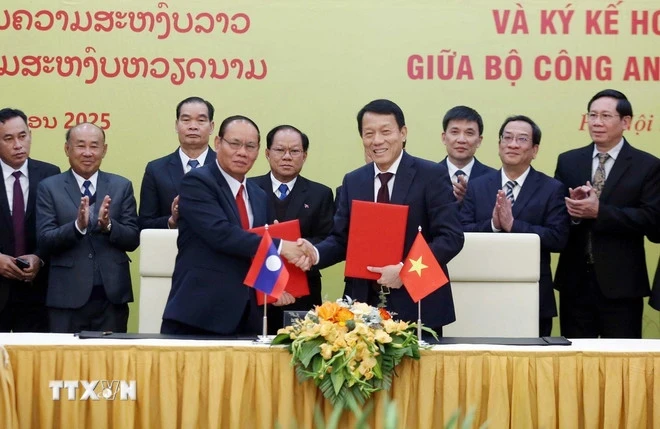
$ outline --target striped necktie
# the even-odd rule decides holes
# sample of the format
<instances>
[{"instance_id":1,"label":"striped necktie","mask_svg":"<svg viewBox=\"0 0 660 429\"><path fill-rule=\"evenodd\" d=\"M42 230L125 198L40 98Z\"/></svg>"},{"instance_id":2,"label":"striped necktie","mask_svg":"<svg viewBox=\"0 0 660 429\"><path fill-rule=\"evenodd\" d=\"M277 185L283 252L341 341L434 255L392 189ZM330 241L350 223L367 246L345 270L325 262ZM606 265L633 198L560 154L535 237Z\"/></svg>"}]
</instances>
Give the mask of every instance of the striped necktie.
<instances>
[{"instance_id":1,"label":"striped necktie","mask_svg":"<svg viewBox=\"0 0 660 429\"><path fill-rule=\"evenodd\" d=\"M506 188L505 193L506 191L506 198L510 200L513 206L514 202L515 204L515 199L513 193L513 189L517 186L517 182L515 181L511 181L511 180L506 182L505 186Z\"/></svg>"}]
</instances>

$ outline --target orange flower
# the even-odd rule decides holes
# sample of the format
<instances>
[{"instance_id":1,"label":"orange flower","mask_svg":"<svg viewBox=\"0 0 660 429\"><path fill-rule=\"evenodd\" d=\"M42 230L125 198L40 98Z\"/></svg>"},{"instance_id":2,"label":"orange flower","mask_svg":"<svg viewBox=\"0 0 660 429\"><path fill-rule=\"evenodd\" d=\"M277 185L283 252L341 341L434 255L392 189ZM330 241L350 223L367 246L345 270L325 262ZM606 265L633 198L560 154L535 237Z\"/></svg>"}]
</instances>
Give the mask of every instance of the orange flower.
<instances>
[{"instance_id":1,"label":"orange flower","mask_svg":"<svg viewBox=\"0 0 660 429\"><path fill-rule=\"evenodd\" d=\"M388 320L392 319L391 314L384 308L382 307L378 308L382 320Z\"/></svg>"},{"instance_id":2,"label":"orange flower","mask_svg":"<svg viewBox=\"0 0 660 429\"><path fill-rule=\"evenodd\" d=\"M336 322L336 315L340 308L340 307L336 302L332 302L328 301L319 306L316 307L317 314L320 319L325 320L332 322Z\"/></svg>"},{"instance_id":3,"label":"orange flower","mask_svg":"<svg viewBox=\"0 0 660 429\"><path fill-rule=\"evenodd\" d=\"M349 320L353 320L354 316L352 312L346 308L342 307L341 306L335 316L336 322L338 322L341 326L345 326L346 322Z\"/></svg>"}]
</instances>

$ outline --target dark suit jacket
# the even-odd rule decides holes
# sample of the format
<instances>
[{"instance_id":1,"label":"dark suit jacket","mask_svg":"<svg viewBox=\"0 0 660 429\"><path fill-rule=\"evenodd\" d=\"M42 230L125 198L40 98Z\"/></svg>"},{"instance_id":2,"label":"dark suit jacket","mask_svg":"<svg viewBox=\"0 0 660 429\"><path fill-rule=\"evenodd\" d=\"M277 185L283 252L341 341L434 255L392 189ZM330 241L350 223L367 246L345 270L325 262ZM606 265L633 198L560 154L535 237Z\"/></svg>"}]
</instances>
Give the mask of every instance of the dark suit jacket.
<instances>
[{"instance_id":1,"label":"dark suit jacket","mask_svg":"<svg viewBox=\"0 0 660 429\"><path fill-rule=\"evenodd\" d=\"M44 251L37 246L36 221L36 205L37 187L43 179L61 173L58 166L28 158L28 169L29 189L25 215L25 226L26 250L27 254L34 254L38 256L47 264L48 258ZM31 285L24 283L0 277L0 311L4 308L11 291L12 298L21 302L45 303L48 267L44 265ZM12 219L7 198L4 180L0 180L0 232L0 253L16 257L21 255L14 255L15 240Z\"/></svg>"},{"instance_id":2,"label":"dark suit jacket","mask_svg":"<svg viewBox=\"0 0 660 429\"><path fill-rule=\"evenodd\" d=\"M531 168L512 209L514 221L511 233L531 233L539 235L541 244L540 265L540 318L556 317L557 313L554 295L550 263L551 259L550 253L562 251L568 240L570 219L564 201L564 188L561 182ZM491 220L498 190L502 187L500 169L475 179L471 179L461 210L461 220L465 232L492 232Z\"/></svg>"},{"instance_id":3,"label":"dark suit jacket","mask_svg":"<svg viewBox=\"0 0 660 429\"><path fill-rule=\"evenodd\" d=\"M645 259L644 236L654 234L660 217L660 160L652 155L633 148L626 140L607 178L600 199L598 218L591 220L582 220L578 225L572 225L568 245L561 253L555 279L555 286L559 291L577 288L580 277L579 269L584 265L587 236L590 230L593 235L594 268L602 293L610 299L648 296L649 292L649 282ZM592 156L594 144L563 153L559 156L555 176L567 188L574 188L592 180Z\"/></svg>"},{"instance_id":4,"label":"dark suit jacket","mask_svg":"<svg viewBox=\"0 0 660 429\"><path fill-rule=\"evenodd\" d=\"M149 228L158 229L168 229L167 221L171 215L171 204L175 197L179 195L180 185L184 172L179 154L179 148L175 152L164 157L149 162L146 167L141 186L140 196L139 219L138 218L140 230ZM216 160L216 153L209 147L204 165L211 163Z\"/></svg>"},{"instance_id":5,"label":"dark suit jacket","mask_svg":"<svg viewBox=\"0 0 660 429\"><path fill-rule=\"evenodd\" d=\"M485 174L490 173L497 170L478 161L478 160L475 156L474 160L475 162L472 168L471 173L469 179L472 180ZM447 157L439 162L447 169Z\"/></svg>"},{"instance_id":6,"label":"dark suit jacket","mask_svg":"<svg viewBox=\"0 0 660 429\"><path fill-rule=\"evenodd\" d=\"M215 162L210 163L183 176L179 204L179 232L177 241L178 251L172 281L172 286L165 309L163 318L180 322L185 324L221 334L234 334L244 312L254 296L254 290L242 284L261 240L259 236L242 229L234 195ZM263 226L271 217L265 192L251 181L247 181L246 186L254 218L252 227ZM275 245L279 245L279 240L274 239Z\"/></svg>"},{"instance_id":7,"label":"dark suit jacket","mask_svg":"<svg viewBox=\"0 0 660 429\"><path fill-rule=\"evenodd\" d=\"M463 248L464 238L459 218L458 205L452 195L452 191L445 167L437 163L412 156L404 151L396 175L390 203L409 206L403 257L407 255L418 232L418 226L422 227L422 233L443 269L447 272L446 264ZM317 246L320 255L319 268L327 267L345 259L352 200L375 201L374 190L374 167L372 162L349 173L344 177L338 206L331 235ZM451 286L447 284L424 298L421 305L423 324L432 327L439 327L455 321L455 315L451 290ZM397 313L397 318L404 320L413 321L417 319L417 304L413 302L403 286L401 289L393 289L388 297L388 309ZM352 279L348 288L352 298L366 303L371 282L366 280Z\"/></svg>"},{"instance_id":8,"label":"dark suit jacket","mask_svg":"<svg viewBox=\"0 0 660 429\"><path fill-rule=\"evenodd\" d=\"M649 305L660 312L660 257L657 265L653 283L653 288L651 293L651 297L649 300Z\"/></svg>"},{"instance_id":9,"label":"dark suit jacket","mask_svg":"<svg viewBox=\"0 0 660 429\"><path fill-rule=\"evenodd\" d=\"M139 230L137 224L136 204L131 181L114 174L99 171L96 192L97 202L90 213L90 224L85 235L80 235L75 226L81 195L80 189L70 169L69 171L46 179L39 185L37 199L37 226L39 246L44 248L51 256L48 290L46 304L50 307L76 309L84 305L90 297L94 281L94 266L98 267L108 299L116 305L133 301L132 287L127 252L135 250L139 244ZM106 194L112 198L110 207L111 233L102 233L97 223L98 207Z\"/></svg>"},{"instance_id":10,"label":"dark suit jacket","mask_svg":"<svg viewBox=\"0 0 660 429\"><path fill-rule=\"evenodd\" d=\"M309 180L299 175L295 184L288 197L290 201L284 218L276 220L283 221L298 219L300 223L301 235L315 245L320 242L332 231L334 209L333 194L330 188L322 184ZM321 299L321 275L318 269L315 267L307 273L310 290L315 297L316 302ZM248 179L262 188L269 197L272 192L272 182L269 173L264 175ZM270 210L274 214L276 209L271 205Z\"/></svg>"}]
</instances>

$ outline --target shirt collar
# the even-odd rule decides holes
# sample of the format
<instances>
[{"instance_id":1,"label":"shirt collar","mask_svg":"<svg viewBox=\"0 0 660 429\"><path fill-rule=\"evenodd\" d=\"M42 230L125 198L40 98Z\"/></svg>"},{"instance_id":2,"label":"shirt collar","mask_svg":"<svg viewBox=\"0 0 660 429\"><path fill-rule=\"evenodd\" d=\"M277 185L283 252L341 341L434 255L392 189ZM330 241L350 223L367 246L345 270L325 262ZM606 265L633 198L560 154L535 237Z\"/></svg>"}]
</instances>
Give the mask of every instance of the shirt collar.
<instances>
[{"instance_id":1,"label":"shirt collar","mask_svg":"<svg viewBox=\"0 0 660 429\"><path fill-rule=\"evenodd\" d=\"M223 170L216 158L215 162L221 173L227 182L231 190L233 196L236 197L241 185L243 185L244 189L244 198L248 200L248 195L246 185L246 179L244 178L243 182L240 182L231 176Z\"/></svg>"},{"instance_id":2,"label":"shirt collar","mask_svg":"<svg viewBox=\"0 0 660 429\"><path fill-rule=\"evenodd\" d=\"M389 172L394 174L395 176L402 158L403 154L403 149L398 157L389 168L387 171L380 171L377 166L375 162L373 163L374 171L374 178L380 173L382 173Z\"/></svg>"},{"instance_id":3,"label":"shirt collar","mask_svg":"<svg viewBox=\"0 0 660 429\"><path fill-rule=\"evenodd\" d=\"M622 138L619 143L607 152L604 153L607 153L614 160L616 160L622 148L624 143L624 139ZM593 153L592 154L592 158L595 158L598 154L603 152L599 152L596 145L594 145Z\"/></svg>"},{"instance_id":4,"label":"shirt collar","mask_svg":"<svg viewBox=\"0 0 660 429\"><path fill-rule=\"evenodd\" d=\"M78 184L79 189L83 192L83 183L87 180L91 181L91 185L89 189L90 193L94 194L97 188L97 184L98 176L99 171L98 170L88 179L86 179L79 175L72 169L71 171Z\"/></svg>"},{"instance_id":5,"label":"shirt collar","mask_svg":"<svg viewBox=\"0 0 660 429\"><path fill-rule=\"evenodd\" d=\"M449 158L446 159L449 176L453 178L456 172L459 170L463 171L468 177L469 178L471 174L471 171L475 163L475 159L474 156L471 160L465 167L459 168L452 163L449 159Z\"/></svg>"},{"instance_id":6,"label":"shirt collar","mask_svg":"<svg viewBox=\"0 0 660 429\"><path fill-rule=\"evenodd\" d=\"M0 159L0 164L2 168L3 178L6 181L15 171L19 171L26 177L28 177L28 170L27 166L28 164L28 160L26 160L20 168L16 169L14 169Z\"/></svg>"},{"instance_id":7,"label":"shirt collar","mask_svg":"<svg viewBox=\"0 0 660 429\"><path fill-rule=\"evenodd\" d=\"M531 166L528 166L528 167L523 174L518 177L515 181L518 184L516 185L522 187L528 175L531 170ZM501 169L501 179L502 187L501 185L502 189L508 181L512 180L505 175L504 169Z\"/></svg>"},{"instance_id":8,"label":"shirt collar","mask_svg":"<svg viewBox=\"0 0 660 429\"><path fill-rule=\"evenodd\" d=\"M289 193L293 188L297 180L298 175L290 181L288 182L281 182L275 178L272 172L272 170L269 174L270 176L271 182L273 189L273 193L278 190L280 185L285 183L289 190Z\"/></svg>"},{"instance_id":9,"label":"shirt collar","mask_svg":"<svg viewBox=\"0 0 660 429\"><path fill-rule=\"evenodd\" d=\"M185 172L185 170L188 164L188 162L191 158L186 155L181 148L180 146L179 149L179 155ZM198 168L203 166L207 156L208 152L208 144L206 148L199 156L199 157L195 159L199 162L199 166Z\"/></svg>"}]
</instances>

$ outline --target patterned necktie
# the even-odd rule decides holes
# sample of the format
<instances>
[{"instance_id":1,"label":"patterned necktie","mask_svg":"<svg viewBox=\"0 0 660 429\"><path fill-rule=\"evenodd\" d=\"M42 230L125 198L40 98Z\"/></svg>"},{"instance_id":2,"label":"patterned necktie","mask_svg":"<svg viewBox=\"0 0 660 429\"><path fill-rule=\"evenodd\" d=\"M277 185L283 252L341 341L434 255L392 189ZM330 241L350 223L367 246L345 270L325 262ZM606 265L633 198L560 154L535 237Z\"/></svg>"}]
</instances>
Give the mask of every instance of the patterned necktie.
<instances>
[{"instance_id":1,"label":"patterned necktie","mask_svg":"<svg viewBox=\"0 0 660 429\"><path fill-rule=\"evenodd\" d=\"M245 230L249 229L249 219L246 205L245 201L243 197L244 185L243 187L242 183L236 196L236 202L239 214L241 225Z\"/></svg>"},{"instance_id":2,"label":"patterned necktie","mask_svg":"<svg viewBox=\"0 0 660 429\"><path fill-rule=\"evenodd\" d=\"M14 256L18 257L24 255L26 251L24 222L25 218L25 207L23 191L20 182L20 178L22 174L19 170L11 174L16 178L13 185L13 196L12 217L14 233L14 242L15 246L14 251Z\"/></svg>"},{"instance_id":3,"label":"patterned necktie","mask_svg":"<svg viewBox=\"0 0 660 429\"><path fill-rule=\"evenodd\" d=\"M278 189L280 193L279 199L282 200L286 198L289 192L289 189L287 185L285 184L281 184L278 188Z\"/></svg>"},{"instance_id":4,"label":"patterned necktie","mask_svg":"<svg viewBox=\"0 0 660 429\"><path fill-rule=\"evenodd\" d=\"M597 168L593 177L593 181L592 186L595 192L597 197L600 197L603 188L606 180L605 163L610 156L606 153L598 153L598 158L599 164Z\"/></svg>"},{"instance_id":5,"label":"patterned necktie","mask_svg":"<svg viewBox=\"0 0 660 429\"><path fill-rule=\"evenodd\" d=\"M189 171L198 167L199 167L200 164L199 161L192 159L190 159L187 164L190 166L190 170Z\"/></svg>"},{"instance_id":6,"label":"patterned necktie","mask_svg":"<svg viewBox=\"0 0 660 429\"><path fill-rule=\"evenodd\" d=\"M458 184L458 178L459 180L460 176L466 176L465 172L459 169L454 174L454 176L456 177L456 181Z\"/></svg>"},{"instance_id":7,"label":"patterned necktie","mask_svg":"<svg viewBox=\"0 0 660 429\"><path fill-rule=\"evenodd\" d=\"M383 203L390 203L389 190L387 184L394 174L389 172L387 173L379 173L377 176L381 182L381 186L378 192L376 202Z\"/></svg>"},{"instance_id":8,"label":"patterned necktie","mask_svg":"<svg viewBox=\"0 0 660 429\"><path fill-rule=\"evenodd\" d=\"M517 186L517 182L515 181L507 181L505 185L506 189L506 198L510 200L512 205L516 202L515 201L513 193L513 189Z\"/></svg>"},{"instance_id":9,"label":"patterned necktie","mask_svg":"<svg viewBox=\"0 0 660 429\"><path fill-rule=\"evenodd\" d=\"M91 193L90 189L89 189L91 185L91 181L87 180L86 179L83 183L83 187L84 189L82 193L83 196L87 196L89 200L89 206L90 206L94 205L95 201L95 196Z\"/></svg>"}]
</instances>

